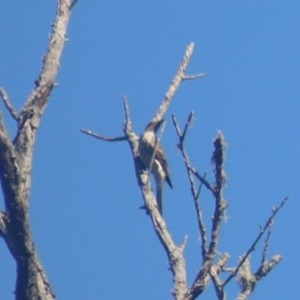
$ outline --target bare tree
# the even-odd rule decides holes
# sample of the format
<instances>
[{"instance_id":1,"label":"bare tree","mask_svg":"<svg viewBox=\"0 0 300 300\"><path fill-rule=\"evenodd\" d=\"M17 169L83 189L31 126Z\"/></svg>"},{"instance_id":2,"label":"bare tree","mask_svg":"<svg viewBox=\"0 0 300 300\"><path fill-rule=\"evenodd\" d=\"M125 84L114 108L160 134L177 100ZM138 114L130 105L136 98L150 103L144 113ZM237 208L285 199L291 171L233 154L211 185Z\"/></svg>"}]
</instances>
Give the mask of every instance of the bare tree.
<instances>
[{"instance_id":1,"label":"bare tree","mask_svg":"<svg viewBox=\"0 0 300 300\"><path fill-rule=\"evenodd\" d=\"M52 26L52 31L46 55L44 56L42 69L35 83L35 87L29 96L20 112L15 109L4 88L0 88L0 95L6 108L17 125L17 130L13 138L10 137L4 123L4 120L0 111L0 177L5 207L5 211L0 211L0 233L16 263L17 269L16 289L15 292L17 300L32 299L56 299L46 274L40 261L31 234L29 215L32 161L36 136L39 125L47 104L57 76L60 64L61 55L65 44L68 25L72 8L77 1L65 0L59 0L57 7L56 18Z\"/></svg>"},{"instance_id":2,"label":"bare tree","mask_svg":"<svg viewBox=\"0 0 300 300\"><path fill-rule=\"evenodd\" d=\"M267 252L272 224L275 216L287 199L283 200L278 207L274 208L266 223L260 230L256 238L241 257L239 263L234 267L228 268L230 253L219 253L218 248L222 225L228 204L222 195L226 181L226 174L224 166L226 145L224 135L219 131L213 142L212 166L213 164L214 181L210 182L193 167L190 161L184 144L188 130L193 120L193 111L189 116L184 128L183 132L173 114L173 123L179 140L178 147L182 154L189 181L197 219L199 234L201 238L201 250L202 262L192 284L189 288L187 281L187 270L184 253L187 240L186 236L180 246L175 243L171 233L168 229L166 219L162 216L161 203L161 184L157 184L157 192L156 196L151 187L150 175L153 174L157 182L168 180L168 173L158 171L159 167L163 170L163 165L159 166L157 151L162 152L159 142L160 138L155 135L179 86L183 81L201 78L205 74L188 75L186 71L194 49L194 44L190 43L186 50L178 70L157 112L147 125L145 131L140 137L134 132L130 115L128 103L125 96L123 100L125 113L125 124L123 129L124 135L117 137L108 137L86 129L81 129L82 132L104 141L114 142L119 141L128 141L134 162L136 176L144 201L144 208L152 223L155 232L168 257L169 266L173 276L173 297L177 300L192 300L200 296L207 287L209 282L213 283L217 299L226 300L226 287L233 278L237 278L241 290L236 299L243 300L248 298L261 278L267 275L281 260L281 255L275 255L267 261ZM207 189L213 196L215 204L209 231L204 221L202 206L200 200L200 193L203 188ZM251 268L250 255L265 234L267 235L263 251L260 265L256 272L252 273ZM144 146L146 136L148 136L148 145ZM150 135L148 130L152 131Z\"/></svg>"},{"instance_id":3,"label":"bare tree","mask_svg":"<svg viewBox=\"0 0 300 300\"><path fill-rule=\"evenodd\" d=\"M275 208L255 239L244 253L235 267L228 268L230 256L227 252L219 254L218 247L222 224L228 205L222 194L226 181L226 174L224 166L226 142L223 134L219 131L213 143L214 148L212 158L214 177L213 183L209 181L190 162L184 143L188 130L193 118L193 113L191 113L182 132L177 119L173 115L173 123L179 139L178 147L181 151L189 180L198 223L198 228L202 243L201 247L202 263L190 287L187 282L187 270L184 254L187 238L183 238L181 246L176 244L169 230L161 208L162 186L165 180L172 186L168 173L161 173L157 153L161 150L159 142L160 138L156 136L159 127L155 127L150 155L146 160L141 158L142 140L133 130L127 99L124 97L125 122L124 133L121 137L110 138L82 128L82 132L105 141L128 141L134 162L136 175L144 201L144 208L152 223L156 234L167 255L174 282L173 293L174 299L195 299L203 293L209 282L212 282L218 299L226 299L226 286L236 277L240 285L239 300L247 299L261 278L267 275L281 260L281 255L275 255L268 261L267 256L271 227L275 216L287 199L287 197ZM17 270L16 289L15 293L18 300L29 299L56 299L51 286L36 250L31 234L29 214L32 160L36 136L39 125L54 86L60 63L60 59L65 44L67 30L72 8L77 0L58 0L57 14L53 25L48 49L43 61L42 69L35 83L35 87L29 96L20 112L16 110L4 88L0 88L0 96L5 106L17 125L17 129L14 138L10 137L0 111L0 178L4 201L5 210L0 212L0 234L16 262ZM200 78L205 74L187 75L186 70L194 49L193 42L187 48L178 70L157 112L147 125L146 130L151 129L153 124L163 124L163 118L182 81ZM213 196L215 201L211 229L207 231L200 200L200 192L205 187ZM250 255L261 240L266 235L265 243L259 268L255 272L251 271ZM157 178L157 195L153 192L150 179L152 172Z\"/></svg>"}]
</instances>

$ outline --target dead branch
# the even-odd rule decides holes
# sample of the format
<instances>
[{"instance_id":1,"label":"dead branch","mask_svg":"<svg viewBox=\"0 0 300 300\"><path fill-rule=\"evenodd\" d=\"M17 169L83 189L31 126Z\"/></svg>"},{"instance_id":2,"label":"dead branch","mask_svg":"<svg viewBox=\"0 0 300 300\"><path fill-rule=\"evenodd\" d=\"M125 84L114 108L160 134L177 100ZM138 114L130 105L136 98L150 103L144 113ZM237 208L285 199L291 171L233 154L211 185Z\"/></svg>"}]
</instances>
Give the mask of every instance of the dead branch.
<instances>
[{"instance_id":1,"label":"dead branch","mask_svg":"<svg viewBox=\"0 0 300 300\"><path fill-rule=\"evenodd\" d=\"M222 286L222 280L219 275L224 269L224 268L227 264L229 260L230 256L228 253L223 253L217 263L214 264L210 270L210 274L216 293L218 299L221 300L226 300L226 294Z\"/></svg>"},{"instance_id":2,"label":"dead branch","mask_svg":"<svg viewBox=\"0 0 300 300\"><path fill-rule=\"evenodd\" d=\"M171 83L158 110L155 115L151 120L149 123L152 122L159 121L163 119L166 112L179 87L183 80L200 78L205 76L205 73L202 73L194 75L187 75L186 72L187 67L189 63L195 47L194 43L192 41L187 47L183 58L177 72L174 77Z\"/></svg>"},{"instance_id":3,"label":"dead branch","mask_svg":"<svg viewBox=\"0 0 300 300\"><path fill-rule=\"evenodd\" d=\"M194 167L190 166L189 165L189 169L195 176L208 190L214 194L215 192L215 188L208 182L204 176L200 175L196 169Z\"/></svg>"},{"instance_id":4,"label":"dead branch","mask_svg":"<svg viewBox=\"0 0 300 300\"><path fill-rule=\"evenodd\" d=\"M210 276L214 286L217 297L220 300L225 300L226 298L224 290L222 287L222 282L221 278L220 278L218 273L220 272L219 267L218 269L216 265L213 265L210 269Z\"/></svg>"},{"instance_id":5,"label":"dead branch","mask_svg":"<svg viewBox=\"0 0 300 300\"><path fill-rule=\"evenodd\" d=\"M264 277L282 260L282 256L280 255L274 255L271 260L267 261L264 261L259 268L255 273L254 275L257 282L258 281Z\"/></svg>"},{"instance_id":6,"label":"dead branch","mask_svg":"<svg viewBox=\"0 0 300 300\"><path fill-rule=\"evenodd\" d=\"M188 128L190 127L194 116L193 112L191 112L188 118L182 133L178 122L176 119L174 113L172 116L173 123L176 130L177 135L179 138L179 142L178 147L182 154L188 177L190 183L190 187L194 202L197 217L198 227L201 239L202 259L205 260L207 253L207 241L206 230L200 205L200 201L198 201L202 184L201 182L199 189L197 190L194 179L192 175L191 167L189 158L186 150L185 149L184 144Z\"/></svg>"},{"instance_id":7,"label":"dead branch","mask_svg":"<svg viewBox=\"0 0 300 300\"><path fill-rule=\"evenodd\" d=\"M229 254L225 255L221 263L213 263L216 257L222 220L224 219L225 211L228 205L223 196L223 190L226 183L226 174L224 170L225 152L226 144L222 133L218 132L217 136L213 142L215 148L212 157L212 162L214 166L215 181L214 185L208 182L205 177L200 175L196 169L192 167L184 146L187 131L194 117L192 112L189 116L183 131L181 131L179 124L174 115L172 117L174 126L179 139L178 147L183 156L186 168L197 215L198 225L201 238L201 242L203 262L194 282L190 288L186 296L186 300L196 299L204 290L211 279L215 289L216 295L219 300L226 300L225 286L233 277L237 276L241 287L241 291L238 300L246 299L253 291L256 284L262 277L267 275L281 260L281 255L275 255L270 261L266 261L266 257L270 233L268 233L263 250L261 265L255 274L251 274L249 256L264 233L269 230L274 218L278 211L285 203L286 199L277 207L273 211L259 235L247 252L241 259L237 267L229 269L225 267L229 259ZM206 232L201 209L197 199L199 195L196 191L194 179L193 174L200 182L200 189L202 184L211 192L215 199L215 209L212 220L212 227L209 245L207 242ZM220 272L228 272L232 273L224 282L219 275Z\"/></svg>"},{"instance_id":8,"label":"dead branch","mask_svg":"<svg viewBox=\"0 0 300 300\"><path fill-rule=\"evenodd\" d=\"M214 141L215 150L213 154L213 161L215 170L216 186L214 195L215 197L215 209L212 221L212 227L211 240L208 252L208 257L210 257L210 260L214 259L216 252L217 245L219 240L221 225L224 215L225 210L227 206L227 204L222 195L223 191L225 174L224 168L225 146L225 142L224 137L220 131Z\"/></svg>"},{"instance_id":9,"label":"dead branch","mask_svg":"<svg viewBox=\"0 0 300 300\"><path fill-rule=\"evenodd\" d=\"M174 299L184 299L187 292L187 282L186 275L185 260L182 253L186 242L184 242L180 247L175 244L167 228L166 222L162 217L158 209L156 199L151 188L149 178L149 173L144 172L144 166L139 156L138 147L139 141L139 137L133 132L128 103L125 96L123 99L125 114L125 119L124 132L130 146L135 165L135 170L139 186L140 186L146 208L152 222L155 231L169 259L170 268L173 274L174 285L173 292ZM190 60L195 45L192 42L186 49L183 59L175 76L156 114L148 124L154 121L161 121L182 81L187 78L185 71ZM112 140L105 137L100 134L100 139L105 140ZM97 133L96 135L97 139L99 136ZM86 129L84 133L88 132ZM95 136L94 133L90 135Z\"/></svg>"},{"instance_id":10,"label":"dead branch","mask_svg":"<svg viewBox=\"0 0 300 300\"><path fill-rule=\"evenodd\" d=\"M109 137L102 135L98 133L96 133L90 130L84 129L80 129L81 132L85 134L89 135L93 137L101 140L110 142L121 141L127 140L127 138L126 136L118 137Z\"/></svg>"},{"instance_id":11,"label":"dead branch","mask_svg":"<svg viewBox=\"0 0 300 300\"><path fill-rule=\"evenodd\" d=\"M262 253L261 265L265 263L266 259L269 246L270 237L271 235L271 230L269 230L267 234L267 236L265 240L264 241L264 247Z\"/></svg>"},{"instance_id":12,"label":"dead branch","mask_svg":"<svg viewBox=\"0 0 300 300\"><path fill-rule=\"evenodd\" d=\"M225 180L225 172L223 167L224 161L225 142L222 134L219 132L214 142L215 150L213 155L214 171L215 169L216 186L212 185L192 167L186 151L184 147L184 142L188 128L191 124L194 117L192 112L189 116L184 128L183 132L182 132L174 115L173 116L173 123L179 138L179 142L178 146L183 156L191 189L197 215L198 226L201 238L201 244L203 262L200 270L197 275L195 280L187 295L187 299L195 299L203 292L211 278L213 282L219 299L224 299L224 293L218 273L221 271L221 267L213 264L216 254L217 246L220 234L221 223L223 219L225 210L227 206L226 201L223 199L222 192ZM209 245L207 242L206 231L201 208L198 202L199 193L196 189L194 179L192 175L196 176L200 182L200 189L203 184L212 194L215 198L215 210L212 222L212 228L210 241Z\"/></svg>"},{"instance_id":13,"label":"dead branch","mask_svg":"<svg viewBox=\"0 0 300 300\"><path fill-rule=\"evenodd\" d=\"M5 212L1 212L0 217L0 227L1 235L4 239L10 251L16 262L17 268L17 275L15 296L17 300L28 299L34 299L53 300L55 296L52 291L50 285L35 248L31 233L29 215L29 201L31 185L31 177L32 161L36 135L39 124L52 90L54 86L60 63L61 54L65 44L67 30L71 12L71 8L75 3L74 1L62 0L58 0L56 18L52 27L52 31L48 48L43 61L43 66L36 82L36 86L26 101L20 113L17 113L4 89L0 90L1 97L12 118L18 121L18 128L14 139L11 140L5 127L4 122L0 112L0 177L5 206Z\"/></svg>"},{"instance_id":14,"label":"dead branch","mask_svg":"<svg viewBox=\"0 0 300 300\"><path fill-rule=\"evenodd\" d=\"M68 24L70 19L71 11L77 1L65 0L58 0L57 17L55 21L52 26L52 32L50 38L50 42L46 54L43 59L43 65L40 73L38 77L35 82L36 86L27 100L24 106L23 110L25 110L29 107L33 105L37 107L40 111L41 114L45 108L48 99L52 89L55 85L56 78L60 65L60 61L63 50L66 40Z\"/></svg>"},{"instance_id":15,"label":"dead branch","mask_svg":"<svg viewBox=\"0 0 300 300\"><path fill-rule=\"evenodd\" d=\"M188 75L183 75L185 76L181 79L184 80L192 80L204 77L206 74L204 73L198 73L200 74Z\"/></svg>"},{"instance_id":16,"label":"dead branch","mask_svg":"<svg viewBox=\"0 0 300 300\"><path fill-rule=\"evenodd\" d=\"M19 115L17 111L14 107L9 97L4 88L0 87L0 95L3 102L5 106L9 112L12 118L18 121L19 117Z\"/></svg>"},{"instance_id":17,"label":"dead branch","mask_svg":"<svg viewBox=\"0 0 300 300\"><path fill-rule=\"evenodd\" d=\"M286 202L288 199L288 197L285 197L282 202L278 206L273 209L271 214L264 226L260 231L256 238L248 250L239 263L234 272L232 272L224 282L223 284L224 288L228 283L233 278L236 276L239 271L239 269L243 266L244 262L248 259L249 255L254 251L256 246L260 240L267 230L269 230L273 223L274 219L276 215Z\"/></svg>"},{"instance_id":18,"label":"dead branch","mask_svg":"<svg viewBox=\"0 0 300 300\"><path fill-rule=\"evenodd\" d=\"M282 257L279 255L275 255L270 261L262 263L258 270L253 274L250 269L250 260L249 256L245 259L243 264L240 268L237 275L238 277L238 282L240 286L241 290L237 298L239 300L246 300L253 292L259 280L260 280L264 277L281 261Z\"/></svg>"},{"instance_id":19,"label":"dead branch","mask_svg":"<svg viewBox=\"0 0 300 300\"><path fill-rule=\"evenodd\" d=\"M144 182L141 180L142 183L141 188L142 194L156 233L164 248L169 259L169 264L173 274L174 287L173 290L173 295L175 299L186 299L187 291L187 284L185 262L181 247L176 246L172 239L170 234L168 231L164 220L159 213L156 206L150 203L149 199L155 199L155 198L149 186L149 181ZM185 72L190 60L195 45L192 42L186 49L184 56L177 72L157 112L146 127L153 122L157 122L162 120L172 100L182 81L188 78ZM189 79L194 79L205 75L201 73L201 76L190 76Z\"/></svg>"},{"instance_id":20,"label":"dead branch","mask_svg":"<svg viewBox=\"0 0 300 300\"><path fill-rule=\"evenodd\" d=\"M196 278L189 291L189 296L193 299L197 298L204 290L206 288L205 281L213 265L217 252L217 247L219 240L222 220L223 220L227 204L222 195L225 181L224 161L225 153L225 141L223 136L221 132L219 132L213 143L215 148L214 150L212 162L213 162L214 166L216 185L212 188L210 184L202 179L199 181L203 182L206 187L208 186L213 195L215 199L215 208L212 220L212 227L211 231L210 240L207 251L206 256L202 263L202 266L197 275ZM215 285L217 283L216 278L214 278ZM198 174L198 172L193 172L194 174Z\"/></svg>"},{"instance_id":21,"label":"dead branch","mask_svg":"<svg viewBox=\"0 0 300 300\"><path fill-rule=\"evenodd\" d=\"M220 201L221 201L222 195L222 190L226 181L226 175L224 170L225 152L226 145L225 140L223 134L219 131L217 135L217 136L213 142L215 149L212 158L212 162L214 166L215 177L216 183L215 194L216 192L216 198Z\"/></svg>"},{"instance_id":22,"label":"dead branch","mask_svg":"<svg viewBox=\"0 0 300 300\"><path fill-rule=\"evenodd\" d=\"M156 199L150 187L150 183L147 178L144 180L139 180L141 189L146 206L156 233L161 243L164 248L169 259L170 268L173 274L174 287L173 290L173 295L175 299L184 299L187 292L187 285L185 261L182 251L184 247L176 246L167 228L165 221L161 216L156 205ZM190 60L195 45L192 42L186 49L183 59L175 76L157 112L147 126L152 122L161 121L163 118L175 94L185 76L185 71Z\"/></svg>"},{"instance_id":23,"label":"dead branch","mask_svg":"<svg viewBox=\"0 0 300 300\"><path fill-rule=\"evenodd\" d=\"M133 134L132 123L130 118L129 107L126 97L125 95L123 98L123 102L125 114L125 124L123 130L124 132L128 132L123 136L115 137L109 137L99 133L97 133L88 129L84 129L82 128L79 130L83 133L93 137L100 140L109 142L124 141L128 140L128 133L129 135Z\"/></svg>"},{"instance_id":24,"label":"dead branch","mask_svg":"<svg viewBox=\"0 0 300 300\"><path fill-rule=\"evenodd\" d=\"M238 276L238 282L240 286L241 290L241 291L238 296L237 299L242 300L247 299L251 294L254 289L256 282L255 278L251 272L251 268L249 256L247 256L244 260L243 258L243 263L239 269L237 274Z\"/></svg>"},{"instance_id":25,"label":"dead branch","mask_svg":"<svg viewBox=\"0 0 300 300\"><path fill-rule=\"evenodd\" d=\"M260 239L260 235L245 254L236 268L225 268L230 256L225 252L217 262L217 250L220 237L221 226L228 205L223 196L223 192L226 181L226 175L224 167L226 143L223 134L219 132L213 142L214 148L212 159L215 182L211 184L206 178L206 173L202 176L191 164L184 146L185 137L194 117L193 111L191 112L182 132L174 114L172 118L179 140L178 147L183 156L189 180L196 211L199 231L201 236L202 264L191 287L187 287L185 259L183 254L187 241L187 236L181 245L176 245L167 227L167 223L159 211L156 198L151 187L150 175L157 145L159 140L155 134L156 142L151 158L150 166L146 165L145 159L140 156L139 148L141 144L142 136L152 130L156 135L158 126L163 122L163 118L175 94L183 80L202 78L204 74L189 75L185 73L195 46L191 43L187 48L178 70L158 110L147 126L141 137L136 134L133 129L129 111L129 107L126 97L123 98L125 117L125 123L123 129L125 136L119 137L109 137L81 128L82 132L104 141L116 141L127 140L133 156L136 175L144 200L144 208L149 216L156 234L164 249L169 260L170 269L173 275L173 298L180 300L192 300L197 298L206 288L210 280L212 280L218 299L226 300L225 286L233 277L238 276L242 289L239 297L244 297L248 293L252 293L255 283L273 269L280 260L281 256L275 256L269 261L265 261L267 249L267 241L264 249L263 262L255 274L251 274L249 256ZM213 214L209 242L199 199L202 185L210 191L215 201L215 208ZM262 233L269 227L279 208L275 208ZM227 272L232 272L224 282L221 278L221 272ZM195 182L194 175L200 182L198 189ZM149 137L153 137L152 132Z\"/></svg>"},{"instance_id":26,"label":"dead branch","mask_svg":"<svg viewBox=\"0 0 300 300\"><path fill-rule=\"evenodd\" d=\"M125 114L125 118L126 132L132 133L130 132L133 131L131 118L129 109L129 105L127 99L127 98L124 94L123 99L123 105Z\"/></svg>"}]
</instances>

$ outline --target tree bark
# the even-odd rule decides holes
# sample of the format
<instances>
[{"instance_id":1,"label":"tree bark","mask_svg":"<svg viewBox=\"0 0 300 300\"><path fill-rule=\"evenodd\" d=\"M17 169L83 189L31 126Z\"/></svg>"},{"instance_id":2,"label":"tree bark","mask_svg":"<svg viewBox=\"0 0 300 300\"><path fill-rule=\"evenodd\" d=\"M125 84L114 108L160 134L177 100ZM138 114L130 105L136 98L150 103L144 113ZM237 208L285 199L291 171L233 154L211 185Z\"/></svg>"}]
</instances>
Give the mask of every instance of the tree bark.
<instances>
[{"instance_id":1,"label":"tree bark","mask_svg":"<svg viewBox=\"0 0 300 300\"><path fill-rule=\"evenodd\" d=\"M38 78L35 83L37 85L28 98L21 112L17 113L3 88L0 89L0 95L12 118L16 120L18 128L14 139L10 139L0 111L0 176L1 184L5 205L5 211L0 211L0 234L4 239L12 255L16 262L17 270L17 275L15 295L17 300L49 299L55 299L55 296L51 289L49 281L40 261L32 238L29 217L29 201L31 185L31 177L32 161L36 135L41 119L52 90L54 86L60 63L61 54L65 44L66 38L66 34L72 8L76 2L65 0L58 0L56 19L52 27L52 32L48 49L43 62L43 66Z\"/></svg>"}]
</instances>

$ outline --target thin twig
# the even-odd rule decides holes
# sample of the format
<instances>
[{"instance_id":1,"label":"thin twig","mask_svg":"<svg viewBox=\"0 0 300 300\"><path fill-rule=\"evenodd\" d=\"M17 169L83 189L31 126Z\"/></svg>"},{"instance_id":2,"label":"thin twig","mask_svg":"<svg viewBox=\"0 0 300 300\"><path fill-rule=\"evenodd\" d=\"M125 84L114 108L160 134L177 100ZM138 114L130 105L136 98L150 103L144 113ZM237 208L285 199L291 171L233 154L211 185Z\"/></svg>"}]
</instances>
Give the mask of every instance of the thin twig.
<instances>
[{"instance_id":1,"label":"thin twig","mask_svg":"<svg viewBox=\"0 0 300 300\"><path fill-rule=\"evenodd\" d=\"M194 201L196 212L197 213L198 227L199 229L202 242L201 248L202 252L202 256L203 260L206 258L207 254L207 238L206 229L202 212L199 199L200 193L203 185L201 182L195 198Z\"/></svg>"},{"instance_id":2,"label":"thin twig","mask_svg":"<svg viewBox=\"0 0 300 300\"><path fill-rule=\"evenodd\" d=\"M187 47L183 58L181 62L177 72L174 77L171 84L168 89L160 106L157 112L153 118L152 117L152 121L161 120L164 116L170 104L180 85L183 80L188 78L191 79L195 79L200 78L203 73L196 75L186 75L186 69L189 63L194 50L195 45L192 41Z\"/></svg>"},{"instance_id":3,"label":"thin twig","mask_svg":"<svg viewBox=\"0 0 300 300\"><path fill-rule=\"evenodd\" d=\"M189 165L189 169L197 178L206 188L214 194L215 193L215 189L214 188L204 177L200 175L196 169L190 166Z\"/></svg>"},{"instance_id":4,"label":"thin twig","mask_svg":"<svg viewBox=\"0 0 300 300\"><path fill-rule=\"evenodd\" d=\"M95 138L105 141L113 142L118 141L122 141L127 140L127 136L115 137L109 137L102 135L98 133L96 133L90 130L84 129L80 129L81 132L85 134L89 135Z\"/></svg>"},{"instance_id":5,"label":"thin twig","mask_svg":"<svg viewBox=\"0 0 300 300\"><path fill-rule=\"evenodd\" d=\"M184 143L187 131L191 124L193 119L193 112L191 112L185 125L183 132L182 133L178 122L174 114L172 116L173 123L179 138L179 143L178 147L182 153L187 172L188 177L196 211L198 226L200 234L201 239L201 243L202 257L204 261L207 253L207 243L206 230L204 222L202 213L198 199L201 191L202 184L201 182L200 186L197 192L195 182L190 169L190 161L187 153L184 147Z\"/></svg>"},{"instance_id":6,"label":"thin twig","mask_svg":"<svg viewBox=\"0 0 300 300\"><path fill-rule=\"evenodd\" d=\"M194 122L194 111L191 111L189 115L183 131L183 133L180 138L182 140L182 144L183 144L187 133L188 127L189 129L192 125L193 120Z\"/></svg>"},{"instance_id":7,"label":"thin twig","mask_svg":"<svg viewBox=\"0 0 300 300\"><path fill-rule=\"evenodd\" d=\"M198 200L199 197L203 186L202 182L201 181L198 189L198 190L196 194L196 199ZM204 178L205 179L207 174L206 173L205 171L204 174L203 173L202 178Z\"/></svg>"},{"instance_id":8,"label":"thin twig","mask_svg":"<svg viewBox=\"0 0 300 300\"><path fill-rule=\"evenodd\" d=\"M127 98L124 94L123 99L123 103L125 115L125 121L124 130L126 133L127 134L132 131L132 124L130 115L129 106L127 99Z\"/></svg>"},{"instance_id":9,"label":"thin twig","mask_svg":"<svg viewBox=\"0 0 300 300\"><path fill-rule=\"evenodd\" d=\"M228 276L228 278L224 281L223 286L225 286L231 279L235 277L241 267L245 261L253 251L254 251L257 244L260 240L266 231L270 228L273 223L273 220L276 215L280 209L281 209L288 199L288 197L285 197L282 202L278 206L273 209L271 214L264 226L260 231L258 235L246 253L243 257L243 258L238 265L234 272Z\"/></svg>"},{"instance_id":10,"label":"thin twig","mask_svg":"<svg viewBox=\"0 0 300 300\"><path fill-rule=\"evenodd\" d=\"M271 231L269 230L267 234L267 236L264 242L264 246L262 254L261 264L264 264L266 260L269 244L270 237L271 235Z\"/></svg>"},{"instance_id":11,"label":"thin twig","mask_svg":"<svg viewBox=\"0 0 300 300\"><path fill-rule=\"evenodd\" d=\"M17 122L19 119L19 114L15 108L14 107L9 97L4 88L0 87L0 95L5 106L9 112L13 119L15 119Z\"/></svg>"},{"instance_id":12,"label":"thin twig","mask_svg":"<svg viewBox=\"0 0 300 300\"><path fill-rule=\"evenodd\" d=\"M188 237L186 234L183 240L183 241L179 247L180 251L183 253L186 247L188 239Z\"/></svg>"},{"instance_id":13,"label":"thin twig","mask_svg":"<svg viewBox=\"0 0 300 300\"><path fill-rule=\"evenodd\" d=\"M206 76L206 73L198 73L200 74L188 75L183 75L185 76L181 79L186 80L192 80L204 77Z\"/></svg>"},{"instance_id":14,"label":"thin twig","mask_svg":"<svg viewBox=\"0 0 300 300\"><path fill-rule=\"evenodd\" d=\"M182 137L182 133L180 127L179 128L179 123L176 118L175 114L172 114L172 118L173 124L175 128L177 135L178 136L180 141L181 141ZM180 144L178 144L178 147L180 147Z\"/></svg>"},{"instance_id":15,"label":"thin twig","mask_svg":"<svg viewBox=\"0 0 300 300\"><path fill-rule=\"evenodd\" d=\"M123 104L125 115L125 123L123 127L123 131L125 134L126 138L129 142L132 153L133 156L136 163L135 164L135 169L138 181L141 179L140 175L139 175L141 170L140 169L138 165L138 163L142 165L140 160L139 157L138 148L138 144L139 136L134 132L131 119L128 101L127 102L127 98L124 94L123 99Z\"/></svg>"}]
</instances>

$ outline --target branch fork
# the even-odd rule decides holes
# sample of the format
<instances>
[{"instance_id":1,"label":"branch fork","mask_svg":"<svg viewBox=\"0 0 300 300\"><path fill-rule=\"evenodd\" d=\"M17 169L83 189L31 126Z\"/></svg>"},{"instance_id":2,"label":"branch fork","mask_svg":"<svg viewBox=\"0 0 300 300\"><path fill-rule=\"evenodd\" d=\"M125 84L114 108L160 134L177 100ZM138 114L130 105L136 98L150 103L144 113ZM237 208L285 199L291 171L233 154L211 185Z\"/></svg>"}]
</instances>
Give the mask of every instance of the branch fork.
<instances>
[{"instance_id":1,"label":"branch fork","mask_svg":"<svg viewBox=\"0 0 300 300\"><path fill-rule=\"evenodd\" d=\"M5 126L1 110L0 114L0 177L5 207L5 211L0 211L0 235L6 243L8 248L16 262L17 268L17 275L15 296L17 300L26 299L33 299L54 300L55 296L51 288L50 283L40 261L32 239L29 217L29 200L31 185L31 177L32 161L37 129L38 129L40 121L47 104L58 73L61 55L64 47L66 34L71 13L71 9L74 5L76 1L58 0L56 18L53 26L48 49L43 61L42 69L38 76L37 85L29 96L20 112L17 111L4 88L0 88L0 97L10 115L17 123L17 130L14 138L11 139Z\"/></svg>"},{"instance_id":2,"label":"branch fork","mask_svg":"<svg viewBox=\"0 0 300 300\"><path fill-rule=\"evenodd\" d=\"M275 208L266 224L237 266L233 268L227 267L230 257L229 253L218 254L218 246L222 224L226 217L227 202L222 195L227 180L224 166L226 146L224 135L219 131L213 142L214 149L212 159L214 178L213 184L208 179L205 171L202 176L191 163L185 148L185 142L188 131L194 119L194 112L190 113L182 131L174 114L172 116L173 124L179 140L177 147L181 152L190 184L190 188L195 208L199 234L201 238L201 248L202 262L191 286L188 288L186 266L184 252L187 242L186 236L181 245L176 245L164 219L159 211L149 178L151 172L146 172L143 164L139 156L139 136L134 132L130 115L128 101L124 95L123 100L125 114L124 135L116 137L110 137L85 129L81 129L82 133L86 134L101 140L111 142L128 140L134 162L136 176L144 201L143 207L149 216L156 234L168 257L170 269L172 273L174 286L172 293L175 300L193 300L203 293L210 281L212 281L218 300L226 300L225 286L236 276L241 283L241 290L238 300L246 299L252 293L256 283L279 263L282 258L278 255L273 256L268 262L266 258L268 239L265 243L261 266L253 275L250 271L250 255L253 251L255 246L271 225L273 219L286 200L281 203L279 207ZM182 81L204 77L204 73L192 75L186 74L186 70L191 58L194 48L194 43L190 43L187 47L180 65L157 111L146 127L152 123L162 121ZM203 188L207 189L214 198L215 206L211 222L210 230L207 230L201 206L200 194ZM222 273L229 273L228 277L223 281Z\"/></svg>"}]
</instances>

